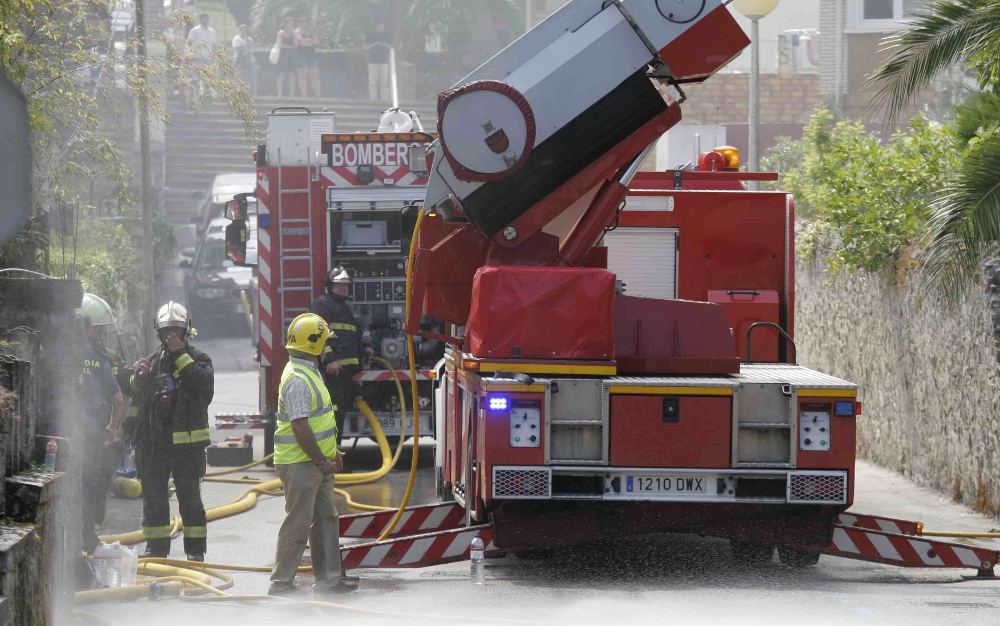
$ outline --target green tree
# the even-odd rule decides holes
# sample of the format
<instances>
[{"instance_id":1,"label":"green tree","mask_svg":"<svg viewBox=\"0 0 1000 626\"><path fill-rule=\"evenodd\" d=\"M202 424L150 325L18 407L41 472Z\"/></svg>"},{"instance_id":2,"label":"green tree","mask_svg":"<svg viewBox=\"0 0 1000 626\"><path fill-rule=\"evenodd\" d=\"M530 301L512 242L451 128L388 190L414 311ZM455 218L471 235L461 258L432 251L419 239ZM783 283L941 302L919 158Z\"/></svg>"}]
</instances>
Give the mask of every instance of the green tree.
<instances>
[{"instance_id":1,"label":"green tree","mask_svg":"<svg viewBox=\"0 0 1000 626\"><path fill-rule=\"evenodd\" d=\"M916 16L909 27L886 39L884 43L891 56L870 78L877 89L873 102L876 110L886 113L886 123L891 124L905 107L941 73L956 64L961 64L976 73L981 90L1000 93L1000 0L934 0ZM997 121L977 131L957 164L955 175L935 198L922 260L924 290L940 289L953 298L958 296L964 286L979 279L982 259L987 255L995 253L1000 235L1000 133Z\"/></svg>"},{"instance_id":2,"label":"green tree","mask_svg":"<svg viewBox=\"0 0 1000 626\"><path fill-rule=\"evenodd\" d=\"M875 271L905 257L910 246L926 228L930 218L929 201L935 190L946 184L958 155L957 141L950 129L930 124L921 118L914 119L908 132L897 132L884 144L866 132L863 124L835 120L828 110L819 110L812 117L800 141L783 141L765 157L765 166L775 165L775 158L785 162L783 186L795 196L799 215L807 218L807 224L800 236L801 251L808 254L820 247L829 248L831 267L851 270Z\"/></svg>"},{"instance_id":3,"label":"green tree","mask_svg":"<svg viewBox=\"0 0 1000 626\"><path fill-rule=\"evenodd\" d=\"M102 273L118 277L139 265L134 257L101 252L89 243L106 236L110 244L122 234L106 220L101 227L90 223L99 218L126 222L137 219L129 154L123 154L121 144L132 145L129 121L135 117L130 104L140 92L148 97L155 118L168 123L162 91L167 82L201 80L230 104L236 115L253 131L254 101L221 50L214 51L214 62L201 65L185 54L154 56L144 72L136 64L136 40L112 38L108 0L0 0L0 69L22 90L28 101L32 154L33 220L16 238L0 249L0 266L17 265L44 269L73 277L76 270L86 282L90 271L95 282ZM95 188L110 191L110 202L101 202L101 208L88 205ZM61 218L71 206L74 223L68 224ZM160 249L171 240L166 234L157 238ZM71 250L71 257L63 262L63 249ZM111 262L120 264L113 272L106 266ZM134 253L134 247L119 247ZM60 229L50 234L49 227Z\"/></svg>"}]
</instances>

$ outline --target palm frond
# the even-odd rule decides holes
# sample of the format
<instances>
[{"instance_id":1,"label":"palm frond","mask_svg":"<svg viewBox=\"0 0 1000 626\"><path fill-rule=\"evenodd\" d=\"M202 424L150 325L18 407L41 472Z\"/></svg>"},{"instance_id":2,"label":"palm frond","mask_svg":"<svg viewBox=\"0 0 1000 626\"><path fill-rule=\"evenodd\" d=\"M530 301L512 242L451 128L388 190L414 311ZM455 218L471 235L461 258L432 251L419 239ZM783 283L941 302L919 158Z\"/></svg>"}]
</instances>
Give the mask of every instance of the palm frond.
<instances>
[{"instance_id":1,"label":"palm frond","mask_svg":"<svg viewBox=\"0 0 1000 626\"><path fill-rule=\"evenodd\" d=\"M921 278L923 293L941 290L953 301L965 286L978 281L984 256L995 252L1000 241L1000 130L994 128L973 140L962 158L955 181L939 195L933 207L926 247L922 255Z\"/></svg>"},{"instance_id":2,"label":"palm frond","mask_svg":"<svg viewBox=\"0 0 1000 626\"><path fill-rule=\"evenodd\" d=\"M935 0L913 20L910 27L884 39L880 50L890 53L890 58L869 77L869 84L878 89L871 102L877 113L886 112L886 125L891 125L922 88L926 87L937 74L957 63L966 61L977 51L997 45L1000 35L1000 23L997 9L1000 5L996 0Z\"/></svg>"}]
</instances>

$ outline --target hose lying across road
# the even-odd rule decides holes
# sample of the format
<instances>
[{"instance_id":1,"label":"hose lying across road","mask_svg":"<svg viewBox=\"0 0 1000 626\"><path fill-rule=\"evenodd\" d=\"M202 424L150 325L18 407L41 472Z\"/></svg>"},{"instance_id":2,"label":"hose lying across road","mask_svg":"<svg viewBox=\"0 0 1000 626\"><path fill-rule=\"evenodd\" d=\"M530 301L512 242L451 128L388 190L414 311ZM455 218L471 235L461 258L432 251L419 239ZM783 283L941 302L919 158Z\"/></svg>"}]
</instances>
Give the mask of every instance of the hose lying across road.
<instances>
[{"instance_id":1,"label":"hose lying across road","mask_svg":"<svg viewBox=\"0 0 1000 626\"><path fill-rule=\"evenodd\" d=\"M381 426L368 405L362 398L357 401L357 405L371 427L382 456L382 464L377 470L337 475L336 484L345 486L371 483L380 480L394 468L403 451L405 436L405 397L400 379L390 364L382 359L375 359L391 371L397 390L403 419L400 436L394 455L391 450ZM243 478L222 478L227 475L240 472L260 465L271 459L269 455L257 461L236 468L206 473L205 480L210 482L241 483L254 485L231 503L208 509L205 514L209 522L239 514L254 508L260 495L279 496L283 487L280 479L261 481ZM101 541L108 543L117 541L124 545L135 545L145 540L141 529L131 532L101 536ZM383 511L385 507L356 502L346 490L337 487L336 493L344 498L349 507L369 511ZM171 538L183 531L183 524L179 516L171 520ZM418 428L414 426L413 467L419 455ZM405 509L413 480L412 466L410 482L400 510ZM411 380L416 388L415 372L411 371ZM394 528L394 523L388 527L388 533ZM416 394L414 394L414 407L416 406ZM414 419L418 415L414 409Z\"/></svg>"}]
</instances>

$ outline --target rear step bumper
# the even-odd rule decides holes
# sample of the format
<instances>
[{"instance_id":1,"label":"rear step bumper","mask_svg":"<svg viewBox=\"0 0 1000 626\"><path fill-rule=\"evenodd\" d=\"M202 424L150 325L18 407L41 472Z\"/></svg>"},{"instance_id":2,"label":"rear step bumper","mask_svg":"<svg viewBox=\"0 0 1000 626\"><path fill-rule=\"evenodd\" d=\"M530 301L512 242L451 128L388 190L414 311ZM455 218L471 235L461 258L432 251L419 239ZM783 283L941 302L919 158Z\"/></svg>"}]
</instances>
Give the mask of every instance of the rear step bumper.
<instances>
[{"instance_id":1,"label":"rear step bumper","mask_svg":"<svg viewBox=\"0 0 1000 626\"><path fill-rule=\"evenodd\" d=\"M672 469L553 466L492 466L492 499L497 500L593 500L627 502L746 503L845 505L848 501L849 474L842 470L747 469Z\"/></svg>"}]
</instances>

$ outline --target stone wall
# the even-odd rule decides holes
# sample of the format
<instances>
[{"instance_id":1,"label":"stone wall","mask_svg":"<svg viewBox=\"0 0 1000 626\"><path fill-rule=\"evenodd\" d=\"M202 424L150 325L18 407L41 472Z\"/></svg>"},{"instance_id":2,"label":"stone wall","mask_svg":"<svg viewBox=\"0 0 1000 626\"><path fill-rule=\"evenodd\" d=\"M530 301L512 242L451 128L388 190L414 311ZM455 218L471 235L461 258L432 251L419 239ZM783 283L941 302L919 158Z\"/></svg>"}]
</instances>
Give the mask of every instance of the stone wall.
<instances>
[{"instance_id":1,"label":"stone wall","mask_svg":"<svg viewBox=\"0 0 1000 626\"><path fill-rule=\"evenodd\" d=\"M987 514L997 515L1000 507L1000 370L997 364L987 293L970 291L959 305L950 308L939 302L916 303L913 287L896 285L892 275L831 275L823 271L823 262L799 261L796 282L796 340L801 364L859 383L864 410L858 422L859 454L869 460L902 473L921 484L935 487Z\"/></svg>"}]
</instances>

